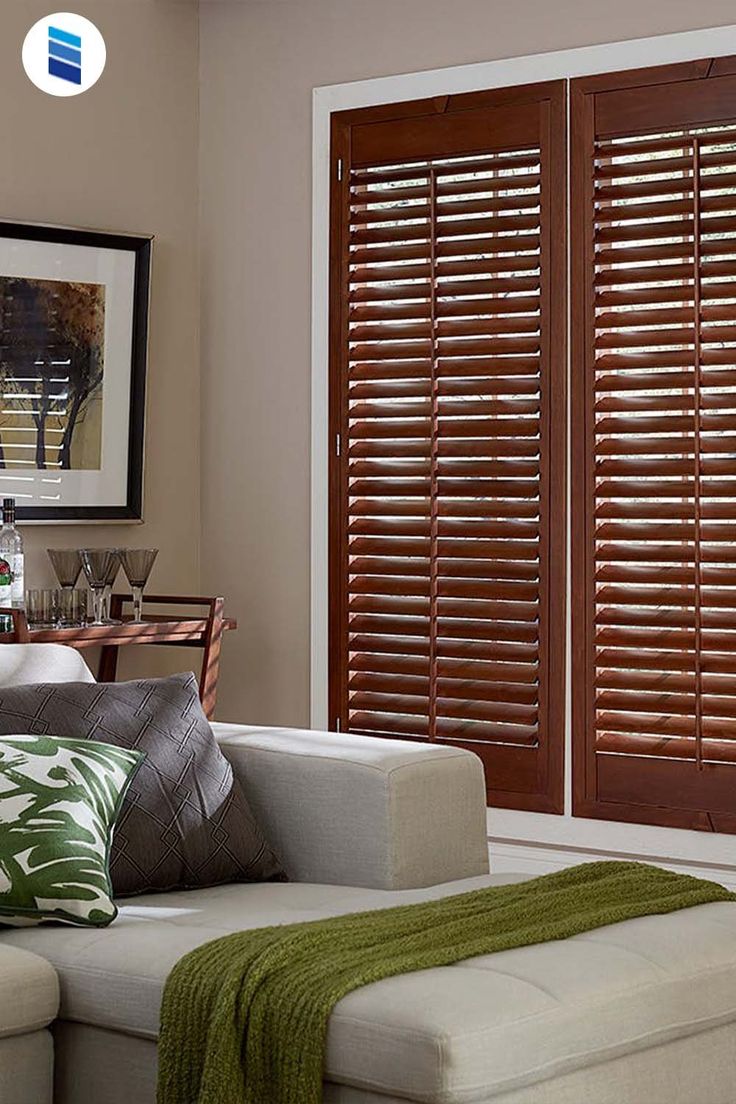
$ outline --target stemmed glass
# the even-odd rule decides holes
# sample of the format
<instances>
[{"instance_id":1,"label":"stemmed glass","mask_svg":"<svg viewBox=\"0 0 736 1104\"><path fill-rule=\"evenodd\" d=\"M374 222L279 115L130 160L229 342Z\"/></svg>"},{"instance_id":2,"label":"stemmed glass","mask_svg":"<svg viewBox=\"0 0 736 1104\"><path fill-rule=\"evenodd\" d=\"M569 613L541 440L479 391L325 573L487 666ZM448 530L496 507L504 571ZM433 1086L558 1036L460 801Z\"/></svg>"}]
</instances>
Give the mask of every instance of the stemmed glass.
<instances>
[{"instance_id":1,"label":"stemmed glass","mask_svg":"<svg viewBox=\"0 0 736 1104\"><path fill-rule=\"evenodd\" d=\"M61 588L65 590L71 590L75 587L82 568L82 562L79 550L75 549L46 549Z\"/></svg>"},{"instance_id":2,"label":"stemmed glass","mask_svg":"<svg viewBox=\"0 0 736 1104\"><path fill-rule=\"evenodd\" d=\"M113 549L81 549L80 553L83 570L93 596L93 619L91 623L98 626L108 623L104 618L104 604L103 597L108 578L112 573L114 565L118 566L118 552Z\"/></svg>"},{"instance_id":3,"label":"stemmed glass","mask_svg":"<svg viewBox=\"0 0 736 1104\"><path fill-rule=\"evenodd\" d=\"M142 594L158 553L158 549L120 549L118 554L128 581L131 587L133 602L133 622L139 623L143 621L142 612Z\"/></svg>"}]
</instances>

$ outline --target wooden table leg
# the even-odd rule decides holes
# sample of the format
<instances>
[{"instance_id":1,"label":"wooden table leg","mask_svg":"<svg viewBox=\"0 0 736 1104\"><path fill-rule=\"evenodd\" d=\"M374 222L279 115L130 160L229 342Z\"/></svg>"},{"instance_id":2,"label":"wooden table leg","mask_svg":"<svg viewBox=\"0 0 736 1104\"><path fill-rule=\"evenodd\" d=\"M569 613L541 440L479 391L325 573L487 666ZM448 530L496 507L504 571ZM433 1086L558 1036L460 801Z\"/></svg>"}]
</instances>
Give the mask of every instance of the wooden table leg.
<instances>
[{"instance_id":1,"label":"wooden table leg","mask_svg":"<svg viewBox=\"0 0 736 1104\"><path fill-rule=\"evenodd\" d=\"M116 680L119 649L117 645L106 645L101 648L98 670L98 682L115 682ZM120 619L122 612L122 596L113 593L110 604L110 617L114 619Z\"/></svg>"},{"instance_id":2,"label":"wooden table leg","mask_svg":"<svg viewBox=\"0 0 736 1104\"><path fill-rule=\"evenodd\" d=\"M204 655L200 680L200 698L204 712L209 720L213 717L216 701L223 627L224 597L218 597L213 600L211 608L207 633L204 646Z\"/></svg>"},{"instance_id":3,"label":"wooden table leg","mask_svg":"<svg viewBox=\"0 0 736 1104\"><path fill-rule=\"evenodd\" d=\"M25 610L21 608L14 608L8 610L12 619L14 642L19 643L27 643L31 640Z\"/></svg>"},{"instance_id":4,"label":"wooden table leg","mask_svg":"<svg viewBox=\"0 0 736 1104\"><path fill-rule=\"evenodd\" d=\"M98 682L116 682L118 654L119 649L117 645L106 645L101 648L98 669Z\"/></svg>"}]
</instances>

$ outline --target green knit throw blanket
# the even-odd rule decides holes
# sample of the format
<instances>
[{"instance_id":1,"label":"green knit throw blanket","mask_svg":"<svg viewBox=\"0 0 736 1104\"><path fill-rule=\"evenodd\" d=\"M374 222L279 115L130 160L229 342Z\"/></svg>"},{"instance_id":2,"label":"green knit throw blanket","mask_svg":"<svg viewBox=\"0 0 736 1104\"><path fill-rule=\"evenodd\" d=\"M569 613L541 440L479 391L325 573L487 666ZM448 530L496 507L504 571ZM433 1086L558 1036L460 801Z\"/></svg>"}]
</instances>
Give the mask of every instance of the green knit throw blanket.
<instances>
[{"instance_id":1,"label":"green knit throw blanket","mask_svg":"<svg viewBox=\"0 0 736 1104\"><path fill-rule=\"evenodd\" d=\"M227 935L190 952L174 967L165 988L160 1019L158 1104L321 1104L328 1018L337 1002L354 989L399 974L448 965L476 956L572 936L599 927L650 914L662 914L709 902L736 899L720 885L635 862L598 862L514 884L495 886L421 903Z\"/></svg>"}]
</instances>

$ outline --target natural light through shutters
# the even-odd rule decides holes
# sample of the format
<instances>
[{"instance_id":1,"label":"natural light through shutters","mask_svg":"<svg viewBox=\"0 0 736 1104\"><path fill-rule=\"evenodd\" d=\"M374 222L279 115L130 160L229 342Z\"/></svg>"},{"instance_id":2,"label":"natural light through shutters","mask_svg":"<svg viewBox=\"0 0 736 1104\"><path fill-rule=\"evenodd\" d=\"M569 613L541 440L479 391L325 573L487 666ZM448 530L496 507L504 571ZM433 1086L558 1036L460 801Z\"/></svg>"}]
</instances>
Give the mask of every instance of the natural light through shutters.
<instances>
[{"instance_id":1,"label":"natural light through shutters","mask_svg":"<svg viewBox=\"0 0 736 1104\"><path fill-rule=\"evenodd\" d=\"M595 156L595 552L596 746L600 753L671 757L694 761L736 761L736 183L736 128L718 126L596 142Z\"/></svg>"},{"instance_id":2,"label":"natural light through shutters","mask_svg":"<svg viewBox=\"0 0 736 1104\"><path fill-rule=\"evenodd\" d=\"M532 745L538 740L539 680L540 379L540 149L523 148L480 157L440 159L353 171L350 178L349 451L349 725L353 731Z\"/></svg>"}]
</instances>

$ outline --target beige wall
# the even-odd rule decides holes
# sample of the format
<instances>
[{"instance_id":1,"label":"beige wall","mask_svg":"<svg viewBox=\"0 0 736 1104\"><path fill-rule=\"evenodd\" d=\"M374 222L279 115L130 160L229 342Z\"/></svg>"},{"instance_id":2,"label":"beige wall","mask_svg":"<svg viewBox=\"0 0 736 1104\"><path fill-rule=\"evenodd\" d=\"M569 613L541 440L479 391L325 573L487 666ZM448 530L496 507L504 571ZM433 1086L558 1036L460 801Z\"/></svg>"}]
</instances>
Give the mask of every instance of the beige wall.
<instances>
[{"instance_id":1,"label":"beige wall","mask_svg":"<svg viewBox=\"0 0 736 1104\"><path fill-rule=\"evenodd\" d=\"M241 623L240 632L226 641L220 715L243 721L300 724L308 720L309 634L309 484L311 91L314 86L735 22L733 0L371 0L203 0L200 9L201 62L202 368L203 585L222 588Z\"/></svg>"},{"instance_id":2,"label":"beige wall","mask_svg":"<svg viewBox=\"0 0 736 1104\"><path fill-rule=\"evenodd\" d=\"M39 91L26 79L19 57L24 36L34 21L56 9L46 0L4 0L0 6L0 68L3 96L0 105L0 217L155 234L149 373L145 523L141 526L49 526L25 528L28 582L42 585L52 580L44 550L48 545L119 544L158 546L162 550L151 580L156 588L193 593L198 589L199 517L199 380L197 216L197 6L194 0L74 0L73 10L94 20L108 44L108 65L98 84L82 96L58 100ZM135 669L151 668L151 652L136 657ZM183 652L170 657L172 665L182 664Z\"/></svg>"}]
</instances>

